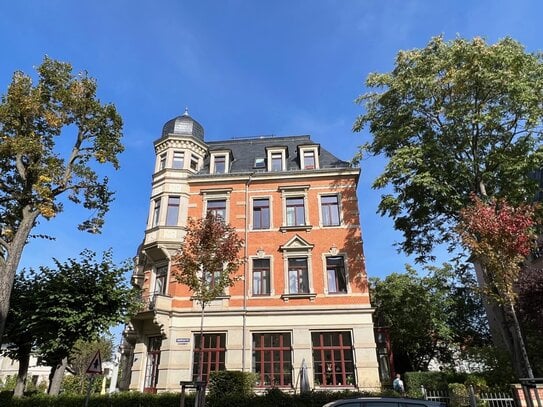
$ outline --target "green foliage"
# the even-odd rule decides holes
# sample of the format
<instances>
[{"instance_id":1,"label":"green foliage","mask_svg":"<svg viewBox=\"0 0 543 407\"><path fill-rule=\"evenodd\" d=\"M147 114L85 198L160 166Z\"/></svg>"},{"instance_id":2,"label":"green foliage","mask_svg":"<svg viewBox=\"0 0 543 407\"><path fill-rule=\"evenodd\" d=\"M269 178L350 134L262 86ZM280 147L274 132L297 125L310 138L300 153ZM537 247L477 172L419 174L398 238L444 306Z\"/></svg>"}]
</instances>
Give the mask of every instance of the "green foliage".
<instances>
[{"instance_id":1,"label":"green foliage","mask_svg":"<svg viewBox=\"0 0 543 407\"><path fill-rule=\"evenodd\" d=\"M449 400L449 407L462 407L469 406L469 395L467 387L463 384L459 383L452 383L448 385L449 395L450 399Z\"/></svg>"},{"instance_id":2,"label":"green foliage","mask_svg":"<svg viewBox=\"0 0 543 407\"><path fill-rule=\"evenodd\" d=\"M399 52L393 70L388 73L373 73L366 79L369 92L359 97L357 102L365 106L365 112L357 118L353 130L360 131L368 126L373 139L362 147L358 160L365 154L385 156L388 160L384 171L373 183L374 188L386 188L391 192L383 194L378 211L393 218L396 229L404 235L399 247L408 254L416 254L421 261L428 259L436 244L447 243L454 247L457 243L454 227L460 210L469 203L470 193L505 198L513 205L531 200L540 186L529 174L543 167L543 106L540 101L543 90L543 58L541 54L530 54L516 41L506 38L491 46L479 37L470 41L460 38L447 42L439 36L431 40L425 48Z\"/></svg>"},{"instance_id":3,"label":"green foliage","mask_svg":"<svg viewBox=\"0 0 543 407\"><path fill-rule=\"evenodd\" d=\"M467 274L458 274L450 265L446 264L441 267L426 267L427 275L421 278L412 267L406 265L406 273L402 274L393 273L383 280L377 279L370 279L370 290L372 305L376 308L375 319L378 326L388 327L395 361L395 370L400 372L426 370L431 359L435 359L445 363L452 363L455 358L454 350L461 346L463 347L488 340L488 333L482 305L474 289L476 282Z\"/></svg>"},{"instance_id":4,"label":"green foliage","mask_svg":"<svg viewBox=\"0 0 543 407\"><path fill-rule=\"evenodd\" d=\"M78 346L72 354L72 361L79 373L86 361L78 360L78 353L83 359L88 357L89 349L84 350L85 345L77 341L83 338L89 339L96 338L110 327L122 322L133 312L138 303L138 293L125 282L124 273L129 265L118 266L113 263L111 251L104 252L102 259L96 259L96 254L90 251L84 251L78 259L70 259L64 264L55 259L56 268L40 267L39 271L32 270L20 273L16 278L12 305L6 332L8 341L12 343L8 349L9 355L17 359L31 349L25 345L31 343L35 345L38 354L51 366L55 366L65 357L69 357L77 342ZM103 354L107 360L111 352L111 343L102 343Z\"/></svg>"},{"instance_id":5,"label":"green foliage","mask_svg":"<svg viewBox=\"0 0 543 407\"><path fill-rule=\"evenodd\" d=\"M237 256L243 244L243 240L239 238L234 228L227 224L223 220L208 213L205 219L188 219L186 234L180 249L171 262L176 268L175 276L179 282L187 285L201 303L203 308L211 301L224 293L225 288L233 285L240 277L234 275L243 260Z\"/></svg>"},{"instance_id":6,"label":"green foliage","mask_svg":"<svg viewBox=\"0 0 543 407\"><path fill-rule=\"evenodd\" d=\"M411 391L418 391L420 395L421 386L428 390L447 390L448 382L446 374L442 372L406 372L404 376L406 388L411 395Z\"/></svg>"},{"instance_id":7,"label":"green foliage","mask_svg":"<svg viewBox=\"0 0 543 407\"><path fill-rule=\"evenodd\" d=\"M11 375L7 377L2 385L2 390L9 391L13 391L15 388L16 383L17 379L17 375Z\"/></svg>"},{"instance_id":8,"label":"green foliage","mask_svg":"<svg viewBox=\"0 0 543 407\"><path fill-rule=\"evenodd\" d=\"M82 339L77 340L70 353L68 361L74 375L67 375L63 378L62 387L63 392L69 394L86 394L89 382L86 370L92 358L98 349L100 351L102 362L111 360L113 345L113 341L111 337L103 336L94 341L86 341ZM92 393L99 393L101 389L101 385L103 376L98 375L93 385Z\"/></svg>"},{"instance_id":9,"label":"green foliage","mask_svg":"<svg viewBox=\"0 0 543 407\"><path fill-rule=\"evenodd\" d=\"M236 371L217 371L215 372L211 372L208 386L209 392L208 398L209 397L221 398L228 395L237 396L245 396L252 394L257 378L256 373Z\"/></svg>"}]
</instances>

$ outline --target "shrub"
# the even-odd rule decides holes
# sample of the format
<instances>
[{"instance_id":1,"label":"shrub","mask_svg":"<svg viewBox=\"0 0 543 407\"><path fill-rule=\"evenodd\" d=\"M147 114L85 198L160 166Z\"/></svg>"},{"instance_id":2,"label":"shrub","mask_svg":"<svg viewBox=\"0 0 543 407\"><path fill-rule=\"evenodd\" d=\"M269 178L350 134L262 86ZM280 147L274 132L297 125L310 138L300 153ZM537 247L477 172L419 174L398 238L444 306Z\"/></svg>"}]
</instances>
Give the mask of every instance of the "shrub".
<instances>
[{"instance_id":1,"label":"shrub","mask_svg":"<svg viewBox=\"0 0 543 407\"><path fill-rule=\"evenodd\" d=\"M235 371L218 371L210 373L209 388L209 393L208 397L212 398L217 397L230 396L246 396L252 394L256 381L257 377L255 373Z\"/></svg>"},{"instance_id":2,"label":"shrub","mask_svg":"<svg viewBox=\"0 0 543 407\"><path fill-rule=\"evenodd\" d=\"M449 395L450 399L449 404L450 407L460 407L469 406L469 396L468 391L465 385L460 383L452 383L448 385Z\"/></svg>"},{"instance_id":3,"label":"shrub","mask_svg":"<svg viewBox=\"0 0 543 407\"><path fill-rule=\"evenodd\" d=\"M405 381L406 388L409 394L412 394L412 392L418 392L420 395L420 390L421 386L428 390L439 390L443 391L447 390L448 381L446 373L438 372L406 372L404 377Z\"/></svg>"}]
</instances>

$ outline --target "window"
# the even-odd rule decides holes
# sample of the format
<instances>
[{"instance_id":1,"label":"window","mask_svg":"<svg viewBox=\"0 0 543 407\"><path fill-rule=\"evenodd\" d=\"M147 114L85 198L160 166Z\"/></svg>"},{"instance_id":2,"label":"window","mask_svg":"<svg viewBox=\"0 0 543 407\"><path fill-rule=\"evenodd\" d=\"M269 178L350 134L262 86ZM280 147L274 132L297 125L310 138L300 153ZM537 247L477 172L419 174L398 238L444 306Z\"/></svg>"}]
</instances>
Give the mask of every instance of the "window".
<instances>
[{"instance_id":1,"label":"window","mask_svg":"<svg viewBox=\"0 0 543 407\"><path fill-rule=\"evenodd\" d=\"M336 195L328 195L324 196L321 196L321 204L322 226L336 226L340 225L339 207L338 196Z\"/></svg>"},{"instance_id":2,"label":"window","mask_svg":"<svg viewBox=\"0 0 543 407\"><path fill-rule=\"evenodd\" d=\"M215 287L216 283L220 278L223 271L221 270L217 270L213 272L205 272L205 280L207 283L209 288L212 289Z\"/></svg>"},{"instance_id":3,"label":"window","mask_svg":"<svg viewBox=\"0 0 543 407\"><path fill-rule=\"evenodd\" d=\"M253 229L270 229L270 207L268 198L253 199Z\"/></svg>"},{"instance_id":4,"label":"window","mask_svg":"<svg viewBox=\"0 0 543 407\"><path fill-rule=\"evenodd\" d=\"M308 276L307 257L301 258L288 258L288 269L289 291L290 294L296 294L309 293L309 281Z\"/></svg>"},{"instance_id":5,"label":"window","mask_svg":"<svg viewBox=\"0 0 543 407\"><path fill-rule=\"evenodd\" d=\"M173 159L172 168L175 169L183 169L184 167L184 152L178 151L177 151L173 153Z\"/></svg>"},{"instance_id":6,"label":"window","mask_svg":"<svg viewBox=\"0 0 543 407\"><path fill-rule=\"evenodd\" d=\"M349 332L312 332L312 343L314 374L314 378L315 382L322 386L337 386L354 385L354 368L352 344L351 336Z\"/></svg>"},{"instance_id":7,"label":"window","mask_svg":"<svg viewBox=\"0 0 543 407\"><path fill-rule=\"evenodd\" d=\"M168 199L168 203L166 217L166 226L177 226L178 222L180 202L180 197L176 196L169 196Z\"/></svg>"},{"instance_id":8,"label":"window","mask_svg":"<svg viewBox=\"0 0 543 407\"><path fill-rule=\"evenodd\" d=\"M218 219L226 220L226 200L208 200L207 203L207 213L211 214Z\"/></svg>"},{"instance_id":9,"label":"window","mask_svg":"<svg viewBox=\"0 0 543 407\"><path fill-rule=\"evenodd\" d=\"M169 268L166 266L156 267L155 284L154 294L159 294L164 295L166 292L167 270Z\"/></svg>"},{"instance_id":10,"label":"window","mask_svg":"<svg viewBox=\"0 0 543 407\"><path fill-rule=\"evenodd\" d=\"M347 293L347 282L345 270L344 265L344 261L343 257L327 257L326 260L327 277L328 287L328 293Z\"/></svg>"},{"instance_id":11,"label":"window","mask_svg":"<svg viewBox=\"0 0 543 407\"><path fill-rule=\"evenodd\" d=\"M161 199L159 198L157 199L155 199L154 203L153 218L152 222L152 226L157 226L159 223L160 211Z\"/></svg>"},{"instance_id":12,"label":"window","mask_svg":"<svg viewBox=\"0 0 543 407\"><path fill-rule=\"evenodd\" d=\"M164 153L159 156L159 170L163 170L166 166L166 161L167 155L168 154Z\"/></svg>"},{"instance_id":13,"label":"window","mask_svg":"<svg viewBox=\"0 0 543 407\"><path fill-rule=\"evenodd\" d=\"M305 225L305 216L304 197L291 197L286 199L286 226L298 226Z\"/></svg>"},{"instance_id":14,"label":"window","mask_svg":"<svg viewBox=\"0 0 543 407\"><path fill-rule=\"evenodd\" d=\"M302 152L303 156L303 161L302 168L305 169L315 169L316 167L315 152L314 150L306 150Z\"/></svg>"},{"instance_id":15,"label":"window","mask_svg":"<svg viewBox=\"0 0 543 407\"><path fill-rule=\"evenodd\" d=\"M271 153L271 171L282 171L283 169L283 155L280 151L276 153Z\"/></svg>"},{"instance_id":16,"label":"window","mask_svg":"<svg viewBox=\"0 0 543 407\"><path fill-rule=\"evenodd\" d=\"M222 155L218 155L214 156L214 173L217 174L222 174L226 173L226 156Z\"/></svg>"},{"instance_id":17,"label":"window","mask_svg":"<svg viewBox=\"0 0 543 407\"><path fill-rule=\"evenodd\" d=\"M252 266L252 287L253 295L255 296L270 295L270 259L253 259Z\"/></svg>"},{"instance_id":18,"label":"window","mask_svg":"<svg viewBox=\"0 0 543 407\"><path fill-rule=\"evenodd\" d=\"M262 386L292 386L292 380L291 341L291 333L253 333L253 370L257 375L257 385Z\"/></svg>"},{"instance_id":19,"label":"window","mask_svg":"<svg viewBox=\"0 0 543 407\"><path fill-rule=\"evenodd\" d=\"M202 372L201 381L208 382L210 372L225 370L226 334L224 333L215 333L213 334L203 334L203 347L200 334L195 334L194 339L195 348L194 352L192 381L196 381L200 380L200 372Z\"/></svg>"},{"instance_id":20,"label":"window","mask_svg":"<svg viewBox=\"0 0 543 407\"><path fill-rule=\"evenodd\" d=\"M257 169L261 169L265 168L265 158L261 157L259 157L255 158L255 159L253 168Z\"/></svg>"},{"instance_id":21,"label":"window","mask_svg":"<svg viewBox=\"0 0 543 407\"><path fill-rule=\"evenodd\" d=\"M199 161L197 157L193 156L191 158L190 164L190 168L195 171L198 170Z\"/></svg>"},{"instance_id":22,"label":"window","mask_svg":"<svg viewBox=\"0 0 543 407\"><path fill-rule=\"evenodd\" d=\"M144 392L151 393L156 393L156 387L158 380L159 369L160 359L160 349L162 341L162 337L160 336L149 337L147 357L147 361L145 373Z\"/></svg>"}]
</instances>

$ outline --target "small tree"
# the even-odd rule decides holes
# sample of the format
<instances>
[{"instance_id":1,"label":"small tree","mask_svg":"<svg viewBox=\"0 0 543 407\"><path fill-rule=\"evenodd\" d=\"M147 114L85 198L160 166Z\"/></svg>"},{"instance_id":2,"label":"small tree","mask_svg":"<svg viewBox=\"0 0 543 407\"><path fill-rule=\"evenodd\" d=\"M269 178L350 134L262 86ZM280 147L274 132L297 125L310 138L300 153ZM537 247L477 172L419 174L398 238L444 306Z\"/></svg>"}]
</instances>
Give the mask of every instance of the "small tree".
<instances>
[{"instance_id":1,"label":"small tree","mask_svg":"<svg viewBox=\"0 0 543 407\"><path fill-rule=\"evenodd\" d=\"M93 340L112 326L125 321L138 305L138 293L126 284L124 274L129 268L128 264L119 267L113 263L111 251L105 252L101 260L96 259L96 253L87 250L80 254L80 259L69 259L64 264L55 259L56 268L40 267L39 272L31 269L26 276L22 274L17 278L15 294L23 293L24 297L14 299L12 310L14 319L10 318L8 337L22 338L20 345L10 351L19 359L28 357L31 347L25 345L30 341L34 349L52 369L49 394L58 394L69 356L78 340ZM26 288L21 291L17 286L24 283Z\"/></svg>"},{"instance_id":2,"label":"small tree","mask_svg":"<svg viewBox=\"0 0 543 407\"><path fill-rule=\"evenodd\" d=\"M172 263L176 268L174 273L177 280L188 287L193 293L195 299L201 304L200 349L198 381L202 381L203 373L203 359L202 355L204 344L203 328L205 307L212 301L224 293L225 288L233 286L239 279L235 274L244 259L237 257L244 241L239 238L234 228L212 214L208 213L205 219L188 219L186 235L177 254L173 258Z\"/></svg>"},{"instance_id":3,"label":"small tree","mask_svg":"<svg viewBox=\"0 0 543 407\"><path fill-rule=\"evenodd\" d=\"M485 283L482 290L488 300L496 304L501 308L508 319L508 328L502 329L502 335L506 336L503 342L514 344L511 354L512 358L522 358L522 365L528 378L534 376L528 357L515 307L517 296L516 288L522 264L533 248L537 237L533 228L535 224L534 217L534 207L530 205L511 206L506 201L491 199L486 202L474 196L473 204L462 210L458 230L464 246L469 249L481 265Z\"/></svg>"},{"instance_id":4,"label":"small tree","mask_svg":"<svg viewBox=\"0 0 543 407\"><path fill-rule=\"evenodd\" d=\"M119 166L118 155L124 150L121 143L122 131L122 120L113 105L101 103L97 96L97 82L85 72L74 75L70 64L56 61L46 57L38 69L38 80L34 84L31 77L21 72L15 73L6 93L0 100L0 344L4 329L13 281L25 246L39 218L51 219L63 210L62 196L92 211L96 216L80 224L80 229L99 233L105 215L113 198L113 193L109 190L107 177L100 177L96 172L93 164L111 163L116 170Z\"/></svg>"}]
</instances>

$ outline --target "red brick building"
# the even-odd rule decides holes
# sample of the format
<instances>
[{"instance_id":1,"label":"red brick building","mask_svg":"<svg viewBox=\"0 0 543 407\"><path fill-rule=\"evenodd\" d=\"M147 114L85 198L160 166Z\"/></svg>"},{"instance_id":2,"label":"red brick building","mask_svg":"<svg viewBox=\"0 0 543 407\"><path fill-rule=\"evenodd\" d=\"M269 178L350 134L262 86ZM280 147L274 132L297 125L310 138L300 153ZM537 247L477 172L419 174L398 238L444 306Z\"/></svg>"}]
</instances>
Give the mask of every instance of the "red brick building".
<instances>
[{"instance_id":1,"label":"red brick building","mask_svg":"<svg viewBox=\"0 0 543 407\"><path fill-rule=\"evenodd\" d=\"M153 176L149 215L144 241L138 250L133 282L143 290L145 309L133 318L125 332L126 350L131 356L131 376L126 384L130 389L150 391L174 391L179 389L179 382L196 380L199 372L200 305L191 298L191 292L173 278L170 260L182 243L187 217L202 218L208 210L219 215L235 228L246 243L241 254L246 260L238 272L243 278L206 308L204 327L204 379L211 370L239 370L257 372L259 387L298 388L302 363L306 364L311 387L316 389L347 388L372 389L379 387L379 376L364 260L356 188L360 171L332 155L308 136L264 137L205 142L203 127L186 113L165 123L162 135L155 143L156 164Z\"/></svg>"}]
</instances>

